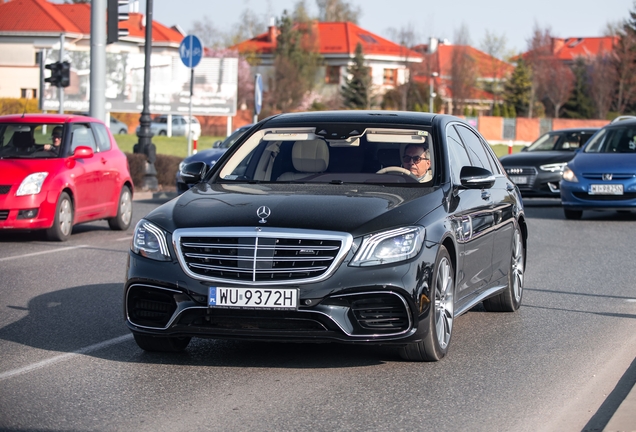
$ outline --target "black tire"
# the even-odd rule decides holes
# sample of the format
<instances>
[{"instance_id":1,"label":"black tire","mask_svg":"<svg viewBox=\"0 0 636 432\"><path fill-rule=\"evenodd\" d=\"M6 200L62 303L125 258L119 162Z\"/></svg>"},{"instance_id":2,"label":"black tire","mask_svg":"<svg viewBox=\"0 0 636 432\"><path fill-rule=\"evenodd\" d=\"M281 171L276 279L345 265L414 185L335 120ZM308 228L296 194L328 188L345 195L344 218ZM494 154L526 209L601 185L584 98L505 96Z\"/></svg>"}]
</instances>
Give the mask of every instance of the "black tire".
<instances>
[{"instance_id":1,"label":"black tire","mask_svg":"<svg viewBox=\"0 0 636 432\"><path fill-rule=\"evenodd\" d=\"M66 192L62 192L57 202L54 221L52 227L46 230L46 235L49 240L54 241L65 241L69 239L72 233L74 213L73 203L69 196Z\"/></svg>"},{"instance_id":2,"label":"black tire","mask_svg":"<svg viewBox=\"0 0 636 432\"><path fill-rule=\"evenodd\" d=\"M504 291L497 295L483 301L483 305L486 310L490 312L514 312L520 307L523 295L523 285L525 273L525 248L520 229L516 226L513 240L511 262L508 278L508 286Z\"/></svg>"},{"instance_id":3,"label":"black tire","mask_svg":"<svg viewBox=\"0 0 636 432\"><path fill-rule=\"evenodd\" d=\"M120 134L126 134L128 133L127 129L123 129L123 128L117 133Z\"/></svg>"},{"instance_id":4,"label":"black tire","mask_svg":"<svg viewBox=\"0 0 636 432\"><path fill-rule=\"evenodd\" d=\"M135 332L134 337L135 341L140 348L146 351L155 352L181 352L185 350L191 339L190 337L159 337L137 334Z\"/></svg>"},{"instance_id":5,"label":"black tire","mask_svg":"<svg viewBox=\"0 0 636 432\"><path fill-rule=\"evenodd\" d=\"M579 210L575 210L565 209L564 207L564 214L566 219L575 220L580 220L582 217L583 211Z\"/></svg>"},{"instance_id":6,"label":"black tire","mask_svg":"<svg viewBox=\"0 0 636 432\"><path fill-rule=\"evenodd\" d=\"M432 295L434 303L430 305L431 309L428 314L429 326L429 331L421 341L409 344L400 348L399 353L404 360L411 361L439 361L447 354L450 343L454 318L454 293L455 289L453 265L449 254L444 246L440 246L432 279Z\"/></svg>"},{"instance_id":7,"label":"black tire","mask_svg":"<svg viewBox=\"0 0 636 432\"><path fill-rule=\"evenodd\" d=\"M162 130L158 132L158 135L161 136L167 136L167 132L164 130Z\"/></svg>"},{"instance_id":8,"label":"black tire","mask_svg":"<svg viewBox=\"0 0 636 432\"><path fill-rule=\"evenodd\" d=\"M131 224L132 218L132 194L130 189L128 186L124 186L121 191L118 203L117 216L113 218L109 218L108 221L109 227L113 230L118 230L120 231L128 229Z\"/></svg>"}]
</instances>

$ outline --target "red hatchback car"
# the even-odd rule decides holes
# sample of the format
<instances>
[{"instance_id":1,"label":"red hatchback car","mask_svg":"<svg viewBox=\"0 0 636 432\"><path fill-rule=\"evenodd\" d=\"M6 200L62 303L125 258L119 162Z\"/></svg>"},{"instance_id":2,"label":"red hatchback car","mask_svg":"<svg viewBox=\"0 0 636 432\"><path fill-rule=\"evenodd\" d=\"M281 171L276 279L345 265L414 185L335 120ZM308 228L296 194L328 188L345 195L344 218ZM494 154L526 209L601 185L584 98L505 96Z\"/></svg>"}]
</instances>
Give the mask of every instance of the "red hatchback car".
<instances>
[{"instance_id":1,"label":"red hatchback car","mask_svg":"<svg viewBox=\"0 0 636 432\"><path fill-rule=\"evenodd\" d=\"M126 156L118 147L111 133L104 123L94 118L75 115L39 114L0 116L0 230L44 230L50 240L65 241L70 237L73 225L106 218L112 230L126 230L130 225L132 217L132 200L133 186Z\"/></svg>"}]
</instances>

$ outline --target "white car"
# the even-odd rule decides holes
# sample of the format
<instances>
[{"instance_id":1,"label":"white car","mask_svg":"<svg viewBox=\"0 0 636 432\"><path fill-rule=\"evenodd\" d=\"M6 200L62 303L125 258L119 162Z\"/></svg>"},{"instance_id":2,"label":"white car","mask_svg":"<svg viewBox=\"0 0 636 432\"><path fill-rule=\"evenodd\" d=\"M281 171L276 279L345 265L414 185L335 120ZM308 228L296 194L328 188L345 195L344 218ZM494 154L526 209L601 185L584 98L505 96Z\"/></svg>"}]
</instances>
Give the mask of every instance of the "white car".
<instances>
[{"instance_id":1,"label":"white car","mask_svg":"<svg viewBox=\"0 0 636 432\"><path fill-rule=\"evenodd\" d=\"M172 136L188 136L190 128L188 124L188 117L180 115L172 115L172 128L171 132ZM153 136L168 136L168 115L160 115L151 121L150 129ZM190 120L191 129L192 129L193 138L196 139L201 136L201 126L197 118L193 116ZM138 125L137 130L137 134L140 128Z\"/></svg>"}]
</instances>

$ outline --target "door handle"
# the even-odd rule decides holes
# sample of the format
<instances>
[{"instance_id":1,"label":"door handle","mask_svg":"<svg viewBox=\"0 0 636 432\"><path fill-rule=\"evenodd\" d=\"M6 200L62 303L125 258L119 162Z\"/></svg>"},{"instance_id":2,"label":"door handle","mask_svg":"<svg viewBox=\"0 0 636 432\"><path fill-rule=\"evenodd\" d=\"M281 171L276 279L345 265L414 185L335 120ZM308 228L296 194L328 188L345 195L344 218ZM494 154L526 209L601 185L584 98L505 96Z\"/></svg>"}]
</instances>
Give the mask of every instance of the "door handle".
<instances>
[{"instance_id":1,"label":"door handle","mask_svg":"<svg viewBox=\"0 0 636 432\"><path fill-rule=\"evenodd\" d=\"M510 192L514 191L515 188L513 184L507 183L506 185L506 189L509 193Z\"/></svg>"},{"instance_id":2,"label":"door handle","mask_svg":"<svg viewBox=\"0 0 636 432\"><path fill-rule=\"evenodd\" d=\"M487 201L490 200L491 195L490 192L486 191L482 191L481 193L481 197L482 199Z\"/></svg>"},{"instance_id":3,"label":"door handle","mask_svg":"<svg viewBox=\"0 0 636 432\"><path fill-rule=\"evenodd\" d=\"M101 160L102 164L106 164L107 162L107 160L106 159L102 157Z\"/></svg>"}]
</instances>

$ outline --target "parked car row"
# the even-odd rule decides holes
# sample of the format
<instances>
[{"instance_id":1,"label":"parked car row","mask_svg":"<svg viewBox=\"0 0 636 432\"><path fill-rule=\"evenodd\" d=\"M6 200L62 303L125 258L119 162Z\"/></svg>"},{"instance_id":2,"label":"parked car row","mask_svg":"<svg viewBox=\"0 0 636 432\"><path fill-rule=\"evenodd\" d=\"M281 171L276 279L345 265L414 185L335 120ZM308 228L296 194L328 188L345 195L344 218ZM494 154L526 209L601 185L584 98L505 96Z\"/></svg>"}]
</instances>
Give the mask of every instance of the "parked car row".
<instances>
[{"instance_id":1,"label":"parked car row","mask_svg":"<svg viewBox=\"0 0 636 432\"><path fill-rule=\"evenodd\" d=\"M585 210L626 211L636 210L636 117L622 116L602 128L568 129L553 131L543 135L520 153L502 157L500 160L511 180L515 182L523 197L551 197L561 199L565 217L569 219L580 219Z\"/></svg>"},{"instance_id":2,"label":"parked car row","mask_svg":"<svg viewBox=\"0 0 636 432\"><path fill-rule=\"evenodd\" d=\"M188 136L191 130L194 140L201 136L201 126L197 118L179 115L173 115L170 124L168 122L168 115L160 115L152 120L150 126L150 130L153 136L168 136L168 126L171 125L171 136ZM138 135L141 126L137 126L136 131Z\"/></svg>"}]
</instances>

